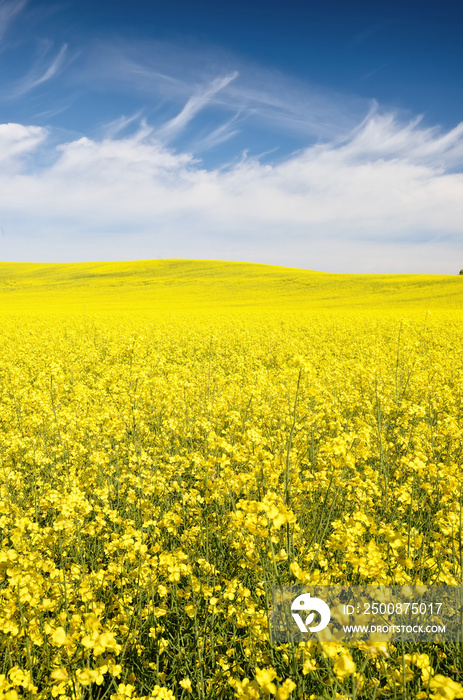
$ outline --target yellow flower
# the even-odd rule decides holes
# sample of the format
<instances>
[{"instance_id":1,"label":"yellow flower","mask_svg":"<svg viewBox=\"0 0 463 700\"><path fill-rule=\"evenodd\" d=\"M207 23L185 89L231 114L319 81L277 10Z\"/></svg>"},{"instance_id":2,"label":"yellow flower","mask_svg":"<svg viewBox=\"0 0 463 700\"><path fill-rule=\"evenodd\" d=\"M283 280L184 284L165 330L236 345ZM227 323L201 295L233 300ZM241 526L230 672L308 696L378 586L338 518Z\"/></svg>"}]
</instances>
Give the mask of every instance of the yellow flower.
<instances>
[{"instance_id":1,"label":"yellow flower","mask_svg":"<svg viewBox=\"0 0 463 700\"><path fill-rule=\"evenodd\" d=\"M429 683L429 688L435 692L429 696L434 700L453 700L456 698L463 698L463 687L460 683L456 682L451 679L439 674L432 677Z\"/></svg>"},{"instance_id":2,"label":"yellow flower","mask_svg":"<svg viewBox=\"0 0 463 700\"><path fill-rule=\"evenodd\" d=\"M194 618L195 614L195 606L191 604L187 605L186 605L184 609L187 614L190 618Z\"/></svg>"},{"instance_id":3,"label":"yellow flower","mask_svg":"<svg viewBox=\"0 0 463 700\"><path fill-rule=\"evenodd\" d=\"M64 668L59 668L51 672L50 676L55 680L60 681L64 681L68 679L68 673L66 669Z\"/></svg>"},{"instance_id":4,"label":"yellow flower","mask_svg":"<svg viewBox=\"0 0 463 700\"><path fill-rule=\"evenodd\" d=\"M117 695L111 695L111 700L117 700L125 698L130 698L135 690L135 686L128 684L120 684L117 689Z\"/></svg>"},{"instance_id":5,"label":"yellow flower","mask_svg":"<svg viewBox=\"0 0 463 700\"><path fill-rule=\"evenodd\" d=\"M67 640L67 636L65 631L63 627L59 627L53 631L50 638L53 646L61 646L65 645Z\"/></svg>"},{"instance_id":6,"label":"yellow flower","mask_svg":"<svg viewBox=\"0 0 463 700\"><path fill-rule=\"evenodd\" d=\"M13 689L10 690L5 692L2 696L2 700L19 700L19 697L17 691Z\"/></svg>"},{"instance_id":7,"label":"yellow flower","mask_svg":"<svg viewBox=\"0 0 463 700\"><path fill-rule=\"evenodd\" d=\"M106 650L113 651L116 653L120 652L122 647L117 644L113 633L109 632L105 632L99 635L95 630L91 635L87 635L81 640L81 644L85 647L93 650L93 654L95 657L103 654Z\"/></svg>"},{"instance_id":8,"label":"yellow flower","mask_svg":"<svg viewBox=\"0 0 463 700\"><path fill-rule=\"evenodd\" d=\"M29 671L24 671L17 666L14 666L8 673L12 684L16 686L21 686L25 688L29 688L31 684L30 673Z\"/></svg>"},{"instance_id":9,"label":"yellow flower","mask_svg":"<svg viewBox=\"0 0 463 700\"><path fill-rule=\"evenodd\" d=\"M414 674L410 667L405 665L404 668L396 669L391 670L391 676L399 683L403 683L405 678L405 682L409 682L414 678Z\"/></svg>"},{"instance_id":10,"label":"yellow flower","mask_svg":"<svg viewBox=\"0 0 463 700\"><path fill-rule=\"evenodd\" d=\"M184 678L179 683L181 687L191 693L193 692L191 681L189 678Z\"/></svg>"},{"instance_id":11,"label":"yellow flower","mask_svg":"<svg viewBox=\"0 0 463 700\"><path fill-rule=\"evenodd\" d=\"M352 674L356 672L356 665L351 656L349 652L343 652L335 662L333 668L336 675L341 678L347 675Z\"/></svg>"},{"instance_id":12,"label":"yellow flower","mask_svg":"<svg viewBox=\"0 0 463 700\"><path fill-rule=\"evenodd\" d=\"M173 693L170 689L156 685L152 691L150 698L154 698L157 700L175 700L175 697Z\"/></svg>"},{"instance_id":13,"label":"yellow flower","mask_svg":"<svg viewBox=\"0 0 463 700\"><path fill-rule=\"evenodd\" d=\"M247 677L241 681L234 679L229 679L229 683L234 688L236 700L259 700L260 696L258 683L255 681L250 681Z\"/></svg>"},{"instance_id":14,"label":"yellow flower","mask_svg":"<svg viewBox=\"0 0 463 700\"><path fill-rule=\"evenodd\" d=\"M292 692L296 687L296 683L289 679L288 679L276 690L276 700L287 700Z\"/></svg>"},{"instance_id":15,"label":"yellow flower","mask_svg":"<svg viewBox=\"0 0 463 700\"><path fill-rule=\"evenodd\" d=\"M322 644L322 648L324 655L330 657L328 658L333 658L338 656L338 654L343 653L347 653L342 645L335 642L327 642Z\"/></svg>"},{"instance_id":16,"label":"yellow flower","mask_svg":"<svg viewBox=\"0 0 463 700\"><path fill-rule=\"evenodd\" d=\"M88 668L86 669L76 671L76 675L78 682L85 686L90 684L94 682L98 685L102 684L104 680L104 677L100 669L93 670Z\"/></svg>"},{"instance_id":17,"label":"yellow flower","mask_svg":"<svg viewBox=\"0 0 463 700\"><path fill-rule=\"evenodd\" d=\"M425 653L421 654L415 652L411 654L405 654L403 658L406 663L411 663L417 666L418 668L427 670L431 668L430 660L428 654Z\"/></svg>"},{"instance_id":18,"label":"yellow flower","mask_svg":"<svg viewBox=\"0 0 463 700\"><path fill-rule=\"evenodd\" d=\"M260 688L265 692L275 694L276 690L276 686L272 681L276 678L277 674L273 668L259 669L257 666L256 671L256 680Z\"/></svg>"},{"instance_id":19,"label":"yellow flower","mask_svg":"<svg viewBox=\"0 0 463 700\"><path fill-rule=\"evenodd\" d=\"M302 670L304 676L305 675L306 675L317 668L317 664L314 659L313 659L309 657L305 657Z\"/></svg>"}]
</instances>

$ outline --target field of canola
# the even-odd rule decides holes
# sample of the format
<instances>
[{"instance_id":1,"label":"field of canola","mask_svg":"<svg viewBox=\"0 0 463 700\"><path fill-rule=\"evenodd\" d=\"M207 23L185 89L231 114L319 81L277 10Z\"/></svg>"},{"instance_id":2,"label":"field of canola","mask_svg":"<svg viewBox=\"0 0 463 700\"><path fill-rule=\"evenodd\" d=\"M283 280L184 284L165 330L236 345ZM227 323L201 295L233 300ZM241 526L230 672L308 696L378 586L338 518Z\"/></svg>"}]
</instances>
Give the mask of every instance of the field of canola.
<instances>
[{"instance_id":1,"label":"field of canola","mask_svg":"<svg viewBox=\"0 0 463 700\"><path fill-rule=\"evenodd\" d=\"M379 296L355 311L363 279L359 275L348 294L329 293L329 282L312 273L313 294L296 289L293 306L287 283L269 275L268 295L262 281L260 306L243 283L220 285L220 264L215 275L223 300L198 303L204 286L194 278L184 299L175 287L168 313L162 311L162 298L146 303L146 282L137 288L135 271L129 293L121 280L108 298L108 282L100 275L82 284L45 279L21 288L21 272L2 264L0 280L0 699L122 700L146 698L208 700L395 698L450 700L463 697L463 650L456 644L408 646L271 645L268 627L271 585L306 583L435 583L459 585L462 579L463 387L463 280L448 282L422 278L424 304L414 298L401 305L400 283L386 305ZM92 312L77 307L83 294ZM371 297L372 277L363 276ZM237 302L224 309L223 298ZM418 280L412 278L403 298Z\"/></svg>"}]
</instances>

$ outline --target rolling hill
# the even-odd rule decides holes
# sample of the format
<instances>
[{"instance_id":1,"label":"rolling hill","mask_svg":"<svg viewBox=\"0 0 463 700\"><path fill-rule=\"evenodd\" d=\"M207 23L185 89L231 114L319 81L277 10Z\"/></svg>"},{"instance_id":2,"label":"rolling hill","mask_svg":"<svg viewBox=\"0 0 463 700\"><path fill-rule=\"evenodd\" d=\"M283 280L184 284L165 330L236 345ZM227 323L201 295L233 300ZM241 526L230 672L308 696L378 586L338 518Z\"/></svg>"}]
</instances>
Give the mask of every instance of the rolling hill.
<instances>
[{"instance_id":1,"label":"rolling hill","mask_svg":"<svg viewBox=\"0 0 463 700\"><path fill-rule=\"evenodd\" d=\"M225 312L279 308L310 311L380 309L384 311L422 309L463 310L463 277L458 275L338 274L252 263L171 259L117 262L77 263L0 263L0 313L63 313L164 312L178 313L221 309Z\"/></svg>"}]
</instances>

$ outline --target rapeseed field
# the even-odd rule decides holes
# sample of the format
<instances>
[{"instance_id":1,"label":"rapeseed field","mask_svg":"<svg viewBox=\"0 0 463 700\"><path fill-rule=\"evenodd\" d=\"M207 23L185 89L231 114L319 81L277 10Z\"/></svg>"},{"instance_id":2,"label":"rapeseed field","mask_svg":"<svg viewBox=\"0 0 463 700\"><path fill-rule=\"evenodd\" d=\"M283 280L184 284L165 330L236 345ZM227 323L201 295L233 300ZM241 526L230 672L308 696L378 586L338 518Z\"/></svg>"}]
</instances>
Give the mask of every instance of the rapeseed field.
<instances>
[{"instance_id":1,"label":"rapeseed field","mask_svg":"<svg viewBox=\"0 0 463 700\"><path fill-rule=\"evenodd\" d=\"M278 267L198 261L148 261L71 265L0 264L0 699L237 699L408 698L446 700L463 697L463 649L459 644L353 646L270 643L271 585L316 584L462 584L463 385L463 277L332 275Z\"/></svg>"}]
</instances>

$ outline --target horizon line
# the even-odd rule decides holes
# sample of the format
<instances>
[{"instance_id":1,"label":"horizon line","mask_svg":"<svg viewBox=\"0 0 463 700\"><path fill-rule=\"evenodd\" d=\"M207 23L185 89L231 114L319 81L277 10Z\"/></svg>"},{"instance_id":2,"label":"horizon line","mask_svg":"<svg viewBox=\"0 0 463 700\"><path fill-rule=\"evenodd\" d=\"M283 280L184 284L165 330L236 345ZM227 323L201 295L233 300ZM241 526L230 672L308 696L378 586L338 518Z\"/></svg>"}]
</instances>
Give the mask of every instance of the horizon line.
<instances>
[{"instance_id":1,"label":"horizon line","mask_svg":"<svg viewBox=\"0 0 463 700\"><path fill-rule=\"evenodd\" d=\"M334 272L330 272L322 270L317 270L286 265L278 265L271 263L265 263L237 260L228 260L197 258L138 258L136 259L76 261L72 262L66 261L54 262L32 261L6 261L0 260L0 265L43 265L47 266L70 265L105 265L121 263L166 262L185 262L208 263L216 263L233 265L237 264L246 265L263 266L276 268L289 269L297 271L331 275L379 276L437 276L442 277L459 276L461 272L453 273L407 273L403 272L397 273L376 273Z\"/></svg>"}]
</instances>

